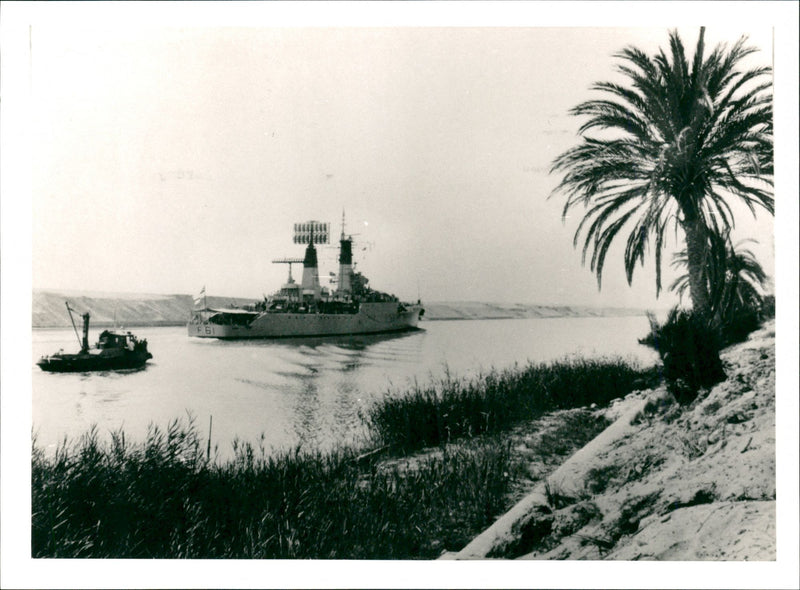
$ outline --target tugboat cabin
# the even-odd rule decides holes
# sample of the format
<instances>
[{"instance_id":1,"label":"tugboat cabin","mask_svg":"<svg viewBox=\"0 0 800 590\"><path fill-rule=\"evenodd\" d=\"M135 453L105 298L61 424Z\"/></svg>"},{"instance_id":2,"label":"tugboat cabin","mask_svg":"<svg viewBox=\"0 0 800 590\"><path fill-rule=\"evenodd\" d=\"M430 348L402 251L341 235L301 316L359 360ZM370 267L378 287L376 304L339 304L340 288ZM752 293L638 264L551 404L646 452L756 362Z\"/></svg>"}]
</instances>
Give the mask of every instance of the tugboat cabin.
<instances>
[{"instance_id":1,"label":"tugboat cabin","mask_svg":"<svg viewBox=\"0 0 800 590\"><path fill-rule=\"evenodd\" d=\"M102 349L124 349L133 350L138 342L138 340L134 335L129 332L122 333L105 330L100 334L97 348Z\"/></svg>"}]
</instances>

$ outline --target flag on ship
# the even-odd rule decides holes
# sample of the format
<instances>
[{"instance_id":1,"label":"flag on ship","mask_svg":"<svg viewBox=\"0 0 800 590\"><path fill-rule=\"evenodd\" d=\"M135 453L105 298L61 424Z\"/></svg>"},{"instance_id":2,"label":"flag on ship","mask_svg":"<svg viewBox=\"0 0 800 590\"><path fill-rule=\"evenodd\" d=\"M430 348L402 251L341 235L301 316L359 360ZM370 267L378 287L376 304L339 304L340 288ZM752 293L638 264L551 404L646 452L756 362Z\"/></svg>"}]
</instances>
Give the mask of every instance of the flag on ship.
<instances>
[{"instance_id":1,"label":"flag on ship","mask_svg":"<svg viewBox=\"0 0 800 590\"><path fill-rule=\"evenodd\" d=\"M199 294L194 297L193 300L195 306L199 305L205 301L205 286L203 286Z\"/></svg>"}]
</instances>

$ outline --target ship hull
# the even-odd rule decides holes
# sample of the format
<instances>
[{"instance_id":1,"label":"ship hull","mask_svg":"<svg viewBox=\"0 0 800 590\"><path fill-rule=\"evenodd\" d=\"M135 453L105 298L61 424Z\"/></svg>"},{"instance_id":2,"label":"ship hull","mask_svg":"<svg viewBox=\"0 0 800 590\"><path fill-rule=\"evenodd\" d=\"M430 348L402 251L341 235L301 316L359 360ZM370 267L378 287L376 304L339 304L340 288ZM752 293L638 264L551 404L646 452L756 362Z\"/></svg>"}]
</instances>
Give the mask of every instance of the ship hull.
<instances>
[{"instance_id":1,"label":"ship hull","mask_svg":"<svg viewBox=\"0 0 800 590\"><path fill-rule=\"evenodd\" d=\"M65 354L59 353L41 359L36 363L43 371L59 373L101 371L134 369L143 367L152 356L150 353L138 351L113 351L109 353L102 353L98 354L90 353Z\"/></svg>"},{"instance_id":2,"label":"ship hull","mask_svg":"<svg viewBox=\"0 0 800 590\"><path fill-rule=\"evenodd\" d=\"M189 337L228 339L270 338L282 338L390 333L416 329L423 308L418 305L400 305L396 302L361 303L357 313L312 313L266 312L255 314L242 321L241 314L226 316L224 310L212 315L206 311L195 312L187 327Z\"/></svg>"}]
</instances>

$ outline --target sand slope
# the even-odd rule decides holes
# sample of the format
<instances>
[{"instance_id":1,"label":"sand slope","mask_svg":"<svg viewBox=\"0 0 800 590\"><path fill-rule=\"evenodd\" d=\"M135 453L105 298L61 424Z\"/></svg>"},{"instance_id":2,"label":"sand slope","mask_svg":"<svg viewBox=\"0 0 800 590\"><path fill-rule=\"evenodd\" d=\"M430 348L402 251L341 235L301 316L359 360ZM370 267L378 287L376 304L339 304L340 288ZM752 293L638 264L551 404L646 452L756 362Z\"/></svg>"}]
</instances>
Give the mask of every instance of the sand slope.
<instances>
[{"instance_id":1,"label":"sand slope","mask_svg":"<svg viewBox=\"0 0 800 590\"><path fill-rule=\"evenodd\" d=\"M92 325L97 327L114 325L135 326L178 326L187 323L193 304L192 296L185 294L166 294L106 293L47 290L34 289L32 297L32 327L37 328L69 327L70 323L64 304L68 300L72 307L80 312L89 311L92 317ZM562 317L627 316L645 314L642 310L615 308L602 308L469 302L423 302L425 310L424 320L487 319L512 319ZM252 304L256 299L209 296L205 299L210 307L242 306Z\"/></svg>"},{"instance_id":2,"label":"sand slope","mask_svg":"<svg viewBox=\"0 0 800 590\"><path fill-rule=\"evenodd\" d=\"M520 557L526 559L689 560L775 560L775 366L774 321L770 321L747 341L722 351L727 379L702 395L690 406L680 408L665 388L633 393L605 410L615 423L564 463L511 510L459 553L444 556L451 559L480 559L488 557Z\"/></svg>"},{"instance_id":3,"label":"sand slope","mask_svg":"<svg viewBox=\"0 0 800 590\"><path fill-rule=\"evenodd\" d=\"M71 307L81 313L88 311L91 315L91 326L96 327L117 325L126 327L143 326L179 326L187 323L193 304L191 295L169 294L96 293L63 291L34 290L32 297L32 328L50 328L67 327L71 325L64 303L68 300ZM251 299L212 297L207 298L208 305L212 307L224 307L233 304L240 305L252 303ZM76 316L76 323L81 320Z\"/></svg>"}]
</instances>

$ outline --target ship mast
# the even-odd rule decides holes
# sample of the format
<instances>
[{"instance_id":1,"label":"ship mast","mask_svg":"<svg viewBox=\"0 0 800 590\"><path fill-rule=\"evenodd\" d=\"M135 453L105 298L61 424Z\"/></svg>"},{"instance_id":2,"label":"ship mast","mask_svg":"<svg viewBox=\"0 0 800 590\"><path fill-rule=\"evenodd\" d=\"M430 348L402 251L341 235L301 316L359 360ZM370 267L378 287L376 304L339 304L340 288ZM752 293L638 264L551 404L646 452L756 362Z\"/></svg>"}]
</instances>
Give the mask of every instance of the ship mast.
<instances>
[{"instance_id":1,"label":"ship mast","mask_svg":"<svg viewBox=\"0 0 800 590\"><path fill-rule=\"evenodd\" d=\"M277 264L289 264L288 284L293 284L294 280L292 276L292 264L302 264L305 260L302 258L284 258L272 260L272 263Z\"/></svg>"}]
</instances>

